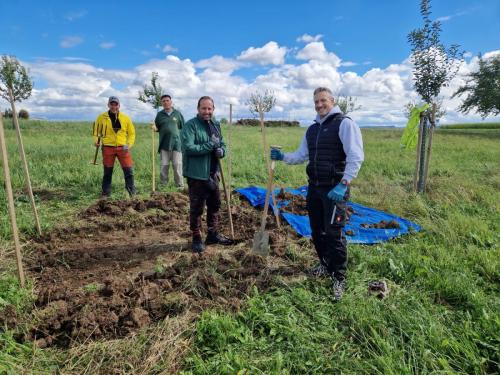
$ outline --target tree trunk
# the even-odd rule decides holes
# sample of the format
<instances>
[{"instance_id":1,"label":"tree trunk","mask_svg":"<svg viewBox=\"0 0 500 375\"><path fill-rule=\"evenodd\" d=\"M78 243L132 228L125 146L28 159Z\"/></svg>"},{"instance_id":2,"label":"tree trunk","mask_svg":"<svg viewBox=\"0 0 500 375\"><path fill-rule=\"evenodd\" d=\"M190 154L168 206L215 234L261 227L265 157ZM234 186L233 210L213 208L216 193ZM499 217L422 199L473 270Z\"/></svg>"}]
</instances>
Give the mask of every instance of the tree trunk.
<instances>
[{"instance_id":1,"label":"tree trunk","mask_svg":"<svg viewBox=\"0 0 500 375\"><path fill-rule=\"evenodd\" d=\"M263 151L266 164L266 169L269 175L270 170L269 157L268 152L269 154L269 150L267 144L266 132L264 122L264 114L263 112L259 112L261 130L262 134L263 144Z\"/></svg>"},{"instance_id":2,"label":"tree trunk","mask_svg":"<svg viewBox=\"0 0 500 375\"><path fill-rule=\"evenodd\" d=\"M429 137L427 149L424 174L424 190L426 190L427 184L428 173L430 162L431 157L432 149L433 134L435 129L435 121L436 105L434 102L432 112L430 119L430 122Z\"/></svg>"},{"instance_id":3,"label":"tree trunk","mask_svg":"<svg viewBox=\"0 0 500 375\"><path fill-rule=\"evenodd\" d=\"M426 149L427 127L427 114L424 114L423 118L422 127L422 135L420 151L419 168L418 178L417 191L418 193L422 193L425 189L424 179L424 175L426 155Z\"/></svg>"},{"instance_id":4,"label":"tree trunk","mask_svg":"<svg viewBox=\"0 0 500 375\"><path fill-rule=\"evenodd\" d=\"M0 148L3 164L5 187L8 203L8 207L11 224L12 232L14 243L17 263L18 275L21 287L25 286L24 272L23 270L21 249L14 206L14 201L10 177L10 173L8 161L8 157L5 139L2 116L0 112Z\"/></svg>"},{"instance_id":5,"label":"tree trunk","mask_svg":"<svg viewBox=\"0 0 500 375\"><path fill-rule=\"evenodd\" d=\"M29 171L24 149L20 127L18 121L14 98L12 92L11 88L9 86L9 96L13 114L13 121L15 125L18 142L19 146L19 150L23 166L26 182L26 186L34 216L36 229L39 235L43 234L42 233L40 223L36 207L32 189Z\"/></svg>"},{"instance_id":6,"label":"tree trunk","mask_svg":"<svg viewBox=\"0 0 500 375\"><path fill-rule=\"evenodd\" d=\"M419 173L420 159L420 154L422 141L422 137L423 117L421 113L420 117L418 133L417 149L416 160L415 169L413 179L413 185L414 191L417 191L418 185L417 186Z\"/></svg>"}]
</instances>

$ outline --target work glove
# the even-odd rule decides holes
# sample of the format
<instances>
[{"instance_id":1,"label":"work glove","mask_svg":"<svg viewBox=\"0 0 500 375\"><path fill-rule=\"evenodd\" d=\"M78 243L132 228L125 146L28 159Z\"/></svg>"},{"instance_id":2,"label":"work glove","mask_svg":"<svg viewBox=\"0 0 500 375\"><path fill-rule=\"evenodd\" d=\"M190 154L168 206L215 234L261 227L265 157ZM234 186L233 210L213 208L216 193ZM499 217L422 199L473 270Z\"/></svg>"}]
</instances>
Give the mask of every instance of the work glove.
<instances>
[{"instance_id":1,"label":"work glove","mask_svg":"<svg viewBox=\"0 0 500 375\"><path fill-rule=\"evenodd\" d=\"M216 148L215 152L215 156L219 159L223 158L224 156L224 150L220 147L218 148Z\"/></svg>"},{"instance_id":2,"label":"work glove","mask_svg":"<svg viewBox=\"0 0 500 375\"><path fill-rule=\"evenodd\" d=\"M152 130L156 132L157 130L158 132L158 130L154 122L151 122L150 125Z\"/></svg>"},{"instance_id":3,"label":"work glove","mask_svg":"<svg viewBox=\"0 0 500 375\"><path fill-rule=\"evenodd\" d=\"M212 134L211 139L211 141L214 145L214 149L216 149L220 148L220 138L218 137L214 134Z\"/></svg>"},{"instance_id":4,"label":"work glove","mask_svg":"<svg viewBox=\"0 0 500 375\"><path fill-rule=\"evenodd\" d=\"M283 160L284 156L284 154L281 150L277 149L271 149L270 156L272 160L276 160L280 161Z\"/></svg>"},{"instance_id":5,"label":"work glove","mask_svg":"<svg viewBox=\"0 0 500 375\"><path fill-rule=\"evenodd\" d=\"M345 184L339 183L332 189L330 191L327 195L328 198L334 201L339 201L343 200L347 190L347 185Z\"/></svg>"},{"instance_id":6,"label":"work glove","mask_svg":"<svg viewBox=\"0 0 500 375\"><path fill-rule=\"evenodd\" d=\"M126 144L122 146L122 150L126 152L128 152L129 148L130 147Z\"/></svg>"}]
</instances>

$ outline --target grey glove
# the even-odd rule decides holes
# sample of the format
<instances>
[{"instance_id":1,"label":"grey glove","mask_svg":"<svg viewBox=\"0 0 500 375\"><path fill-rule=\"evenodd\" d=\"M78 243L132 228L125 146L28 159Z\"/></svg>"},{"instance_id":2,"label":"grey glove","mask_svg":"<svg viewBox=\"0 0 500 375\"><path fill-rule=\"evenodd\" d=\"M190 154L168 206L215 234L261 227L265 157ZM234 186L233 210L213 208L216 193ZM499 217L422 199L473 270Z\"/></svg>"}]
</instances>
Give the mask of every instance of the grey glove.
<instances>
[{"instance_id":1,"label":"grey glove","mask_svg":"<svg viewBox=\"0 0 500 375\"><path fill-rule=\"evenodd\" d=\"M220 159L224 157L224 150L220 147L218 148L216 148L215 152L215 156Z\"/></svg>"},{"instance_id":2,"label":"grey glove","mask_svg":"<svg viewBox=\"0 0 500 375\"><path fill-rule=\"evenodd\" d=\"M129 146L126 144L122 146L122 150L127 152L129 150Z\"/></svg>"},{"instance_id":3,"label":"grey glove","mask_svg":"<svg viewBox=\"0 0 500 375\"><path fill-rule=\"evenodd\" d=\"M220 138L218 137L214 134L212 134L211 139L212 143L214 143L214 147L215 149L220 148Z\"/></svg>"}]
</instances>

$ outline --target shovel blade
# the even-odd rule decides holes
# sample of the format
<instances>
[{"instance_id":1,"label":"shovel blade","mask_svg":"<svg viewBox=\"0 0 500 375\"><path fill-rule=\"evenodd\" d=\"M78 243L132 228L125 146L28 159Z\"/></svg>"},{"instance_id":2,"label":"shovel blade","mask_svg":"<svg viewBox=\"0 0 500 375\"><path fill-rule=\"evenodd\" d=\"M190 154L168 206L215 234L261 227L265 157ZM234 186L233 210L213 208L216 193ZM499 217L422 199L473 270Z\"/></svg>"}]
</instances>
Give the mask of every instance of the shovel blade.
<instances>
[{"instance_id":1,"label":"shovel blade","mask_svg":"<svg viewBox=\"0 0 500 375\"><path fill-rule=\"evenodd\" d=\"M269 254L269 232L260 230L254 234L253 244L252 251L257 254L263 256L268 256Z\"/></svg>"}]
</instances>

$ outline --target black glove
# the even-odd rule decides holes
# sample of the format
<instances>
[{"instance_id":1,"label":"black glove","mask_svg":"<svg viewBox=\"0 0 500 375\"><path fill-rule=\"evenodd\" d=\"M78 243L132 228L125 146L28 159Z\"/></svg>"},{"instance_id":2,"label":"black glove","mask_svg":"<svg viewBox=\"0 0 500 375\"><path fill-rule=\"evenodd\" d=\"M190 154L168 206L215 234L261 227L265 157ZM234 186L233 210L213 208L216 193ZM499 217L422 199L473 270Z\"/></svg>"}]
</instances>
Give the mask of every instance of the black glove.
<instances>
[{"instance_id":1,"label":"black glove","mask_svg":"<svg viewBox=\"0 0 500 375\"><path fill-rule=\"evenodd\" d=\"M224 152L223 148L219 147L215 149L215 156L220 159L224 157Z\"/></svg>"}]
</instances>

